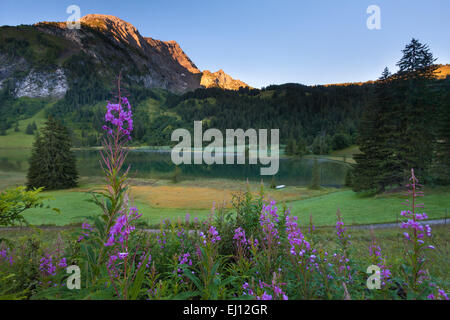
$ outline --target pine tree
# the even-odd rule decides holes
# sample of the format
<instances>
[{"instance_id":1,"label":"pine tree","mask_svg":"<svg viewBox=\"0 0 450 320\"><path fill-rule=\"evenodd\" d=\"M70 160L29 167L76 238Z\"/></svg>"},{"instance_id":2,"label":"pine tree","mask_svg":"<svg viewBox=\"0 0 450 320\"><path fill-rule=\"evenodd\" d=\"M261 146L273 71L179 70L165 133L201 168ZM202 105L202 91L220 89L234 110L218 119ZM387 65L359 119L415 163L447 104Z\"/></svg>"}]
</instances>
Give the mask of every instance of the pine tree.
<instances>
[{"instance_id":1,"label":"pine tree","mask_svg":"<svg viewBox=\"0 0 450 320\"><path fill-rule=\"evenodd\" d=\"M288 140L285 150L286 155L292 155L294 154L295 142L293 138L292 137Z\"/></svg>"},{"instance_id":2,"label":"pine tree","mask_svg":"<svg viewBox=\"0 0 450 320\"><path fill-rule=\"evenodd\" d=\"M435 181L441 184L450 184L450 109L450 77L443 84L441 91L442 101L440 108L438 120L436 123L436 149L433 167L433 172L435 176Z\"/></svg>"},{"instance_id":3,"label":"pine tree","mask_svg":"<svg viewBox=\"0 0 450 320\"><path fill-rule=\"evenodd\" d=\"M74 153L71 151L72 143L67 128L59 121L49 117L41 134L37 131L31 157L29 161L30 165L27 176L27 187L30 189L34 187L44 187L47 189L61 189L75 187L77 184L78 175L76 167L76 161Z\"/></svg>"},{"instance_id":4,"label":"pine tree","mask_svg":"<svg viewBox=\"0 0 450 320\"><path fill-rule=\"evenodd\" d=\"M437 120L437 111L436 93L432 83L435 82L434 73L437 66L433 65L435 60L427 45L421 44L418 40L413 38L403 51L403 56L397 64L400 69L396 76L400 84L397 88L397 94L402 106L402 113L400 117L401 121L399 131L401 133L398 146L399 156L403 162L404 169L407 170L414 168L416 175L425 179L432 160L435 137L435 133L433 130L434 124Z\"/></svg>"},{"instance_id":5,"label":"pine tree","mask_svg":"<svg viewBox=\"0 0 450 320\"><path fill-rule=\"evenodd\" d=\"M301 157L306 153L306 141L302 138L301 137L298 139L298 143L297 143L295 148L296 148L294 152L296 156Z\"/></svg>"},{"instance_id":6,"label":"pine tree","mask_svg":"<svg viewBox=\"0 0 450 320\"><path fill-rule=\"evenodd\" d=\"M34 129L32 124L28 124L25 131L26 134L31 135L33 134L35 130Z\"/></svg>"},{"instance_id":7,"label":"pine tree","mask_svg":"<svg viewBox=\"0 0 450 320\"><path fill-rule=\"evenodd\" d=\"M403 55L400 61L396 64L399 68L399 73L403 74L404 73L425 72L425 74L430 75L430 68L436 60L430 50L428 45L420 43L418 39L412 38L411 42L402 50Z\"/></svg>"},{"instance_id":8,"label":"pine tree","mask_svg":"<svg viewBox=\"0 0 450 320\"><path fill-rule=\"evenodd\" d=\"M379 80L387 80L391 75L390 71L389 71L388 67L385 67L385 68L382 73L381 78L380 76Z\"/></svg>"},{"instance_id":9,"label":"pine tree","mask_svg":"<svg viewBox=\"0 0 450 320\"><path fill-rule=\"evenodd\" d=\"M414 168L416 172L424 177L430 166L433 154L433 143L434 139L433 126L433 118L436 113L436 104L430 84L434 81L432 74L435 67L431 64L436 61L426 45L422 45L418 40L413 39L403 51L403 57L398 63L400 70L397 74L391 75L386 67L375 87L374 97L364 112L360 125L358 144L363 154L355 155L356 163L353 180L353 187L354 191L374 189L378 192L383 192L387 186L403 184L410 169Z\"/></svg>"},{"instance_id":10,"label":"pine tree","mask_svg":"<svg viewBox=\"0 0 450 320\"><path fill-rule=\"evenodd\" d=\"M376 85L373 98L366 108L364 112L360 123L358 145L362 153L354 156L356 163L354 169L352 183L354 191L360 191L373 189L379 192L384 191L387 186L401 183L403 174L400 160L398 156L397 146L399 137L398 132L399 104L395 102L395 90L396 82L389 80L385 69L382 76Z\"/></svg>"}]
</instances>

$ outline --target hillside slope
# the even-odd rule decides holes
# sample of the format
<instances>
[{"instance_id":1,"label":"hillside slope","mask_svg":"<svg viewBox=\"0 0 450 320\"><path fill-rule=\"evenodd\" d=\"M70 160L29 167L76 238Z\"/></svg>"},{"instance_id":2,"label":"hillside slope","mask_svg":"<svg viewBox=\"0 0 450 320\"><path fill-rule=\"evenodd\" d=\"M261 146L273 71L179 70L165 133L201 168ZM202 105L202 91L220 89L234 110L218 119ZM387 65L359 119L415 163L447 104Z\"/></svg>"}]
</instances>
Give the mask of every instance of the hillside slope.
<instances>
[{"instance_id":1,"label":"hillside slope","mask_svg":"<svg viewBox=\"0 0 450 320\"><path fill-rule=\"evenodd\" d=\"M203 81L204 75L175 41L164 41L142 36L132 24L113 16L94 14L89 14L80 19L81 29L68 29L63 22L41 22L32 26L0 27L0 88L7 86L13 90L15 97L63 97L74 84L84 82L82 72L92 73L103 85L108 86L111 79L121 71L125 75L127 83L145 88L161 88L176 93L182 93L204 87L208 87L210 82L225 89L236 89L248 86L239 80L235 80L221 71L217 74L206 73L206 78L217 77L211 81Z\"/></svg>"}]
</instances>

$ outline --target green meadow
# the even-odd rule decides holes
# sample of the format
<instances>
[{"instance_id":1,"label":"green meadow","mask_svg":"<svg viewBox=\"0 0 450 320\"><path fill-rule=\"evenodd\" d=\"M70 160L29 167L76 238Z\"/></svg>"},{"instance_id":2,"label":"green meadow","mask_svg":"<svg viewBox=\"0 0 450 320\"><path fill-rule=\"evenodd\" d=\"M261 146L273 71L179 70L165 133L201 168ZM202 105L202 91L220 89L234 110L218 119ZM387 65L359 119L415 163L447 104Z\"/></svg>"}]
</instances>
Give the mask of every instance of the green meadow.
<instances>
[{"instance_id":1,"label":"green meadow","mask_svg":"<svg viewBox=\"0 0 450 320\"><path fill-rule=\"evenodd\" d=\"M284 202L286 206L291 208L292 214L298 216L301 225L308 225L311 217L315 226L333 226L336 221L336 213L339 209L346 224L372 224L390 222L397 222L400 216L400 212L406 208L402 204L404 197L400 194L372 197L362 197L350 190L341 190L321 195L308 197L304 199ZM93 198L88 192L73 190L43 192L46 197L44 208L36 208L27 210L24 215L29 223L33 225L52 225L61 226L83 222L87 218L100 213L98 207L89 200ZM203 219L210 213L211 209L192 209L170 208L154 206L142 199L138 199L133 202L139 209L143 216L144 221L149 225L155 225L164 219L179 220L183 221L187 213L192 217ZM426 191L426 195L423 199L425 206L424 212L432 219L445 218L450 207L449 188L437 188ZM51 208L59 209L59 213Z\"/></svg>"}]
</instances>

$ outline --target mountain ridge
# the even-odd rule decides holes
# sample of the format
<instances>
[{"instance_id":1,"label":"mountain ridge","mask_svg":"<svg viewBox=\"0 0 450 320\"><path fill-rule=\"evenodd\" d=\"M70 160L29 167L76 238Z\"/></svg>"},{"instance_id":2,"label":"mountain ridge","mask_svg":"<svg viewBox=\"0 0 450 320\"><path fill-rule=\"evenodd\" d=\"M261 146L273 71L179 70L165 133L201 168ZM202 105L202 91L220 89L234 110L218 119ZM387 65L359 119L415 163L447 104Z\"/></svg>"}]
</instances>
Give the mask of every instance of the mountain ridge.
<instances>
[{"instance_id":1,"label":"mountain ridge","mask_svg":"<svg viewBox=\"0 0 450 320\"><path fill-rule=\"evenodd\" d=\"M164 41L142 36L135 26L115 16L96 14L88 14L80 19L80 29L68 29L65 22L39 22L27 28L23 26L0 28L0 61L5 63L0 68L0 89L6 80L13 77L16 96L41 97L49 96L62 97L76 79L71 79L77 70L69 70L64 66L65 62L78 55L85 55L85 60L87 59L94 63L97 75L106 79L114 76L120 68L130 81L139 86L146 88L161 88L176 93L182 93L200 88L208 88L209 82L224 89L237 90L240 86L247 87L249 86L240 80L235 80L228 75L216 74L222 78L209 81L211 73L207 73L208 81L202 80L203 74L175 40ZM44 68L39 68L35 62L29 60L30 56L38 56L45 51L49 53L41 56L38 61L55 60ZM25 54L20 54L22 46L29 47ZM48 87L43 89L42 84ZM58 87L57 91L52 89Z\"/></svg>"}]
</instances>

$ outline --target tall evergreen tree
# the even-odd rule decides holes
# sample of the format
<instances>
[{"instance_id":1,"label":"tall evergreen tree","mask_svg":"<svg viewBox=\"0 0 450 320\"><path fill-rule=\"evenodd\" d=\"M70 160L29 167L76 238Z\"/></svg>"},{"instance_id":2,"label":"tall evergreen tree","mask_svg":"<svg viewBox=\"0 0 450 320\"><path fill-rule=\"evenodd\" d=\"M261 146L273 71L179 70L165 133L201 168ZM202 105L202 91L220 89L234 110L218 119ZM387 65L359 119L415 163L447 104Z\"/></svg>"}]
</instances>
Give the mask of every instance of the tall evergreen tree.
<instances>
[{"instance_id":1,"label":"tall evergreen tree","mask_svg":"<svg viewBox=\"0 0 450 320\"><path fill-rule=\"evenodd\" d=\"M380 76L379 80L387 80L391 75L390 71L389 71L388 67L385 67L385 68L382 73L381 78Z\"/></svg>"},{"instance_id":2,"label":"tall evergreen tree","mask_svg":"<svg viewBox=\"0 0 450 320\"><path fill-rule=\"evenodd\" d=\"M427 45L422 45L418 40L412 39L411 43L407 45L403 51L403 56L397 65L401 68L395 75L391 75L386 67L375 87L374 97L366 109L361 120L358 141L362 154L355 156L356 163L353 180L353 189L357 191L375 189L379 192L384 191L387 186L392 185L402 184L410 168L414 168L418 175L425 176L430 166L433 154L433 143L434 139L433 120L436 113L436 104L433 86L434 58Z\"/></svg>"},{"instance_id":3,"label":"tall evergreen tree","mask_svg":"<svg viewBox=\"0 0 450 320\"><path fill-rule=\"evenodd\" d=\"M402 181L402 169L401 164L396 147L399 136L398 130L399 104L395 102L394 89L396 82L390 80L385 69L375 88L374 97L367 106L364 112L360 123L358 144L362 153L354 156L356 163L353 174L353 190L358 191L374 189L378 192L384 191L387 186L397 184Z\"/></svg>"},{"instance_id":4,"label":"tall evergreen tree","mask_svg":"<svg viewBox=\"0 0 450 320\"><path fill-rule=\"evenodd\" d=\"M422 71L426 72L430 72L430 68L436 60L430 50L428 45L420 43L420 41L414 38L412 38L411 42L402 50L403 54L402 59L396 64L399 68L399 73L408 73Z\"/></svg>"},{"instance_id":5,"label":"tall evergreen tree","mask_svg":"<svg viewBox=\"0 0 450 320\"><path fill-rule=\"evenodd\" d=\"M403 56L397 64L400 69L396 76L399 84L396 88L399 101L402 106L402 113L398 119L401 119L399 131L401 133L398 146L398 150L399 156L406 171L414 167L416 175L423 179L427 177L427 172L430 167L434 150L433 142L435 138L434 124L437 120L437 93L434 84L435 80L434 73L437 67L432 63L436 60L427 45L421 43L416 39L413 38L403 51Z\"/></svg>"},{"instance_id":6,"label":"tall evergreen tree","mask_svg":"<svg viewBox=\"0 0 450 320\"><path fill-rule=\"evenodd\" d=\"M294 152L296 156L301 157L306 153L306 146L307 148L306 142L301 136L298 140L298 143L296 144Z\"/></svg>"},{"instance_id":7,"label":"tall evergreen tree","mask_svg":"<svg viewBox=\"0 0 450 320\"><path fill-rule=\"evenodd\" d=\"M45 124L41 134L36 132L36 138L34 143L31 157L29 161L30 165L27 176L27 186L29 189L35 187L44 187L47 189L61 189L74 187L77 185L78 173L76 167L76 161L74 153L71 150L72 144L68 130L61 122L50 117Z\"/></svg>"},{"instance_id":8,"label":"tall evergreen tree","mask_svg":"<svg viewBox=\"0 0 450 320\"><path fill-rule=\"evenodd\" d=\"M441 91L441 96L442 96L440 108L438 116L438 121L436 121L436 149L433 167L433 172L435 177L435 181L441 184L450 184L450 109L450 78L447 78L444 82Z\"/></svg>"}]
</instances>

